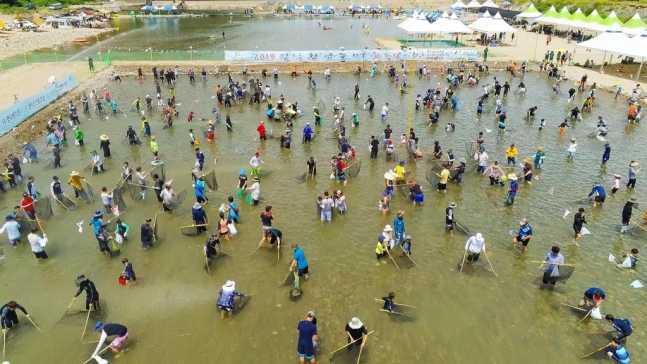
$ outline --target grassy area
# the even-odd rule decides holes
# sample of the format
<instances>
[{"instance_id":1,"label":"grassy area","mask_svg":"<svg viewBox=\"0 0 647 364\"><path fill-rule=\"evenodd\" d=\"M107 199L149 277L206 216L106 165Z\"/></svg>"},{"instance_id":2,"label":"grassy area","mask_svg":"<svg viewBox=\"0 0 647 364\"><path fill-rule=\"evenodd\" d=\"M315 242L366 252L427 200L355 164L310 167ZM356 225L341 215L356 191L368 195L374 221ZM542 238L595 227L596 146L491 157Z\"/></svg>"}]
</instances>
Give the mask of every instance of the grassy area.
<instances>
[{"instance_id":1,"label":"grassy area","mask_svg":"<svg viewBox=\"0 0 647 364\"><path fill-rule=\"evenodd\" d=\"M572 12L581 7L582 12L588 16L595 8L601 16L606 17L612 11L616 11L621 21L625 22L631 18L636 12L640 12L644 14L647 10L647 1L639 0L553 0L512 0L514 5L522 5L528 3L533 2L535 6L540 12L545 12L553 5L559 12L565 5Z\"/></svg>"}]
</instances>

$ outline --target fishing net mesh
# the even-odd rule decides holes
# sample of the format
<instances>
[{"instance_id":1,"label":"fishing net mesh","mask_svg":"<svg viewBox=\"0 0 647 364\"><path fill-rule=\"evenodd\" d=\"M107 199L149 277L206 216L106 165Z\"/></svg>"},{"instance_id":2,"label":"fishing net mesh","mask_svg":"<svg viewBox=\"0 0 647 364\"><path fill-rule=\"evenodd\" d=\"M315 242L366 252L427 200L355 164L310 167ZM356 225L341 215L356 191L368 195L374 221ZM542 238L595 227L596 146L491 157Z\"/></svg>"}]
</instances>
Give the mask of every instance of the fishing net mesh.
<instances>
[{"instance_id":1,"label":"fishing net mesh","mask_svg":"<svg viewBox=\"0 0 647 364\"><path fill-rule=\"evenodd\" d=\"M408 185L404 184L399 184L395 186L396 188L400 193L403 197L408 198L409 196L409 189Z\"/></svg>"},{"instance_id":2,"label":"fishing net mesh","mask_svg":"<svg viewBox=\"0 0 647 364\"><path fill-rule=\"evenodd\" d=\"M51 204L50 196L46 196L48 197L43 197L39 199L34 202L33 206L38 217L44 219L51 219L53 216L53 212Z\"/></svg>"},{"instance_id":3,"label":"fishing net mesh","mask_svg":"<svg viewBox=\"0 0 647 364\"><path fill-rule=\"evenodd\" d=\"M218 184L216 178L215 170L213 170L202 176L206 185L212 190L216 191L218 188Z\"/></svg>"},{"instance_id":4,"label":"fishing net mesh","mask_svg":"<svg viewBox=\"0 0 647 364\"><path fill-rule=\"evenodd\" d=\"M552 279L553 278L557 277L556 282L560 283L565 284L574 272L574 271L576 267L572 266L559 265L555 265L551 274Z\"/></svg>"},{"instance_id":5,"label":"fishing net mesh","mask_svg":"<svg viewBox=\"0 0 647 364\"><path fill-rule=\"evenodd\" d=\"M39 225L37 220L31 220L22 209L16 214L15 218L17 222L18 222L20 226L20 231L22 235L30 233L32 228L39 228Z\"/></svg>"},{"instance_id":6,"label":"fishing net mesh","mask_svg":"<svg viewBox=\"0 0 647 364\"><path fill-rule=\"evenodd\" d=\"M78 190L79 194L79 195L86 203L90 204L94 202L94 196L92 188L88 185L87 184L80 190Z\"/></svg>"},{"instance_id":7,"label":"fishing net mesh","mask_svg":"<svg viewBox=\"0 0 647 364\"><path fill-rule=\"evenodd\" d=\"M149 178L155 175L156 173L162 180L166 181L165 169L164 164L160 164L156 166L148 173Z\"/></svg>"},{"instance_id":8,"label":"fishing net mesh","mask_svg":"<svg viewBox=\"0 0 647 364\"><path fill-rule=\"evenodd\" d=\"M143 185L133 183L129 184L129 190L132 200L136 203L142 200L145 196L146 188L145 186L150 185L149 181L145 180Z\"/></svg>"},{"instance_id":9,"label":"fishing net mesh","mask_svg":"<svg viewBox=\"0 0 647 364\"><path fill-rule=\"evenodd\" d=\"M158 213L156 213L154 219L153 218L153 223L152 227L154 236L157 238L158 236Z\"/></svg>"},{"instance_id":10,"label":"fishing net mesh","mask_svg":"<svg viewBox=\"0 0 647 364\"><path fill-rule=\"evenodd\" d=\"M208 127L203 126L199 128L201 129L199 130L201 130L204 137L205 138L207 138L208 134L209 134Z\"/></svg>"},{"instance_id":11,"label":"fishing net mesh","mask_svg":"<svg viewBox=\"0 0 647 364\"><path fill-rule=\"evenodd\" d=\"M186 189L184 189L175 196L171 202L170 207L174 210L178 208L182 202L186 199L187 195L188 194Z\"/></svg>"},{"instance_id":12,"label":"fishing net mesh","mask_svg":"<svg viewBox=\"0 0 647 364\"><path fill-rule=\"evenodd\" d=\"M465 145L465 149L467 154L467 158L474 158L477 143L475 142L466 142Z\"/></svg>"},{"instance_id":13,"label":"fishing net mesh","mask_svg":"<svg viewBox=\"0 0 647 364\"><path fill-rule=\"evenodd\" d=\"M62 198L61 198L57 200L69 210L75 210L78 208L78 204L77 204L66 195L63 195Z\"/></svg>"},{"instance_id":14,"label":"fishing net mesh","mask_svg":"<svg viewBox=\"0 0 647 364\"><path fill-rule=\"evenodd\" d=\"M356 178L358 175L360 171L361 165L361 159L357 159L356 161L352 163L347 167L345 171L346 175L350 178Z\"/></svg>"},{"instance_id":15,"label":"fishing net mesh","mask_svg":"<svg viewBox=\"0 0 647 364\"><path fill-rule=\"evenodd\" d=\"M201 232L199 228L199 226L207 227L208 225L207 223L206 225L190 226L186 226L180 227L180 232L181 230L182 235L189 236L197 236L201 234Z\"/></svg>"},{"instance_id":16,"label":"fishing net mesh","mask_svg":"<svg viewBox=\"0 0 647 364\"><path fill-rule=\"evenodd\" d=\"M475 172L478 167L478 163L472 163L470 164L466 164L465 173L470 173Z\"/></svg>"},{"instance_id":17,"label":"fishing net mesh","mask_svg":"<svg viewBox=\"0 0 647 364\"><path fill-rule=\"evenodd\" d=\"M127 206L124 200L124 194L129 190L125 181L121 181L118 185L113 191L113 201L116 206L118 206L119 211L125 211Z\"/></svg>"},{"instance_id":18,"label":"fishing net mesh","mask_svg":"<svg viewBox=\"0 0 647 364\"><path fill-rule=\"evenodd\" d=\"M124 214L126 213L121 213L118 215L113 217L106 222L104 224L104 229L110 233L115 233L117 225L116 221L120 218L123 222Z\"/></svg>"},{"instance_id":19,"label":"fishing net mesh","mask_svg":"<svg viewBox=\"0 0 647 364\"><path fill-rule=\"evenodd\" d=\"M432 169L426 171L426 179L432 186L436 186L439 180L439 179L435 173L433 167L432 168Z\"/></svg>"},{"instance_id":20,"label":"fishing net mesh","mask_svg":"<svg viewBox=\"0 0 647 364\"><path fill-rule=\"evenodd\" d=\"M51 158L45 163L43 168L42 171L43 171L55 168L54 167L54 158Z\"/></svg>"}]
</instances>

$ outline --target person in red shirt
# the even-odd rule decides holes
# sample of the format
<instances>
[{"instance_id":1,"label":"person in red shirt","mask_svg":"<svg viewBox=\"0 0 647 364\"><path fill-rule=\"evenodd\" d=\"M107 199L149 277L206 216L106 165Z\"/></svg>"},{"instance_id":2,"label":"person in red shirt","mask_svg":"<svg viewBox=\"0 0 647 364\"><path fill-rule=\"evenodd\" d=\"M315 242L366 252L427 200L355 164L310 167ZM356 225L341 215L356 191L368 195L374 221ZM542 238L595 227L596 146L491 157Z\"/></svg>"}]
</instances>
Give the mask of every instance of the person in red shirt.
<instances>
[{"instance_id":1,"label":"person in red shirt","mask_svg":"<svg viewBox=\"0 0 647 364\"><path fill-rule=\"evenodd\" d=\"M260 121L260 123L258 127L257 126L257 130L259 134L259 141L260 139L264 140L268 140L266 138L266 130L264 125L264 121Z\"/></svg>"},{"instance_id":2,"label":"person in red shirt","mask_svg":"<svg viewBox=\"0 0 647 364\"><path fill-rule=\"evenodd\" d=\"M34 203L34 199L26 193L23 193L23 198L21 202L21 208L23 209L30 219L34 220L36 218L35 211L33 204Z\"/></svg>"}]
</instances>

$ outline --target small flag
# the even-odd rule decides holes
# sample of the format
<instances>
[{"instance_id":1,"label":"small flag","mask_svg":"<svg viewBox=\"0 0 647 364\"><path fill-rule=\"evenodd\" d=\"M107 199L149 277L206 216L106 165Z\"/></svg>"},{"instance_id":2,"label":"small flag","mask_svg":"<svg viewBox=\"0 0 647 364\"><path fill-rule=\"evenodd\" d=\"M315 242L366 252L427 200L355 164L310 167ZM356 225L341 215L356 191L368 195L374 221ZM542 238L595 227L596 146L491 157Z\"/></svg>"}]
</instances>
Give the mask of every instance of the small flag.
<instances>
[{"instance_id":1,"label":"small flag","mask_svg":"<svg viewBox=\"0 0 647 364\"><path fill-rule=\"evenodd\" d=\"M614 262L616 261L615 257L611 254L609 254L609 262Z\"/></svg>"},{"instance_id":2,"label":"small flag","mask_svg":"<svg viewBox=\"0 0 647 364\"><path fill-rule=\"evenodd\" d=\"M564 219L570 214L570 211L566 210L563 216L563 220Z\"/></svg>"},{"instance_id":3,"label":"small flag","mask_svg":"<svg viewBox=\"0 0 647 364\"><path fill-rule=\"evenodd\" d=\"M79 233L83 233L82 232L83 229L82 229L84 221L80 221L82 222L79 222L75 225L77 225L79 229L78 230Z\"/></svg>"},{"instance_id":4,"label":"small flag","mask_svg":"<svg viewBox=\"0 0 647 364\"><path fill-rule=\"evenodd\" d=\"M642 288L645 286L642 283L637 280L633 281L630 285L631 287L636 288Z\"/></svg>"},{"instance_id":5,"label":"small flag","mask_svg":"<svg viewBox=\"0 0 647 364\"><path fill-rule=\"evenodd\" d=\"M116 216L120 215L119 210L118 206L115 206L111 208L112 213Z\"/></svg>"},{"instance_id":6,"label":"small flag","mask_svg":"<svg viewBox=\"0 0 647 364\"><path fill-rule=\"evenodd\" d=\"M582 235L588 235L592 233L587 229L584 227L582 227L581 232Z\"/></svg>"},{"instance_id":7,"label":"small flag","mask_svg":"<svg viewBox=\"0 0 647 364\"><path fill-rule=\"evenodd\" d=\"M488 132L488 133L493 131L491 129L487 129L486 127L486 132Z\"/></svg>"}]
</instances>

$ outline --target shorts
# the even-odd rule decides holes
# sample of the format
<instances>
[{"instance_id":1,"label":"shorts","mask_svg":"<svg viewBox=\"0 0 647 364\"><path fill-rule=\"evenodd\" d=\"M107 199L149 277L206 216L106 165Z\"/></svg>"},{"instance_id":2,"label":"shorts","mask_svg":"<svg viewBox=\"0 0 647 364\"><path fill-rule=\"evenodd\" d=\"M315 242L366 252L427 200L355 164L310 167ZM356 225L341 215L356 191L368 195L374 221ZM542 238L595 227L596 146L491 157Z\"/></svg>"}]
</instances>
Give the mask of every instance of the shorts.
<instances>
[{"instance_id":1,"label":"shorts","mask_svg":"<svg viewBox=\"0 0 647 364\"><path fill-rule=\"evenodd\" d=\"M573 225L573 229L575 233L575 234L580 235L581 233L582 226Z\"/></svg>"},{"instance_id":2,"label":"shorts","mask_svg":"<svg viewBox=\"0 0 647 364\"><path fill-rule=\"evenodd\" d=\"M332 212L330 211L322 211L321 214L321 221L331 221Z\"/></svg>"},{"instance_id":3,"label":"shorts","mask_svg":"<svg viewBox=\"0 0 647 364\"><path fill-rule=\"evenodd\" d=\"M230 312L233 310L233 307L229 307L218 305L218 308L223 311Z\"/></svg>"},{"instance_id":4,"label":"shorts","mask_svg":"<svg viewBox=\"0 0 647 364\"><path fill-rule=\"evenodd\" d=\"M16 246L18 242L19 243L21 242L21 238L18 238L14 239L10 239L10 242L11 246Z\"/></svg>"},{"instance_id":5,"label":"shorts","mask_svg":"<svg viewBox=\"0 0 647 364\"><path fill-rule=\"evenodd\" d=\"M595 195L594 201L597 202L603 203L605 201L606 195L602 196L603 195L597 195L596 197Z\"/></svg>"},{"instance_id":6,"label":"shorts","mask_svg":"<svg viewBox=\"0 0 647 364\"><path fill-rule=\"evenodd\" d=\"M385 253L376 253L376 257L378 260L386 256L387 254L387 252L383 252Z\"/></svg>"},{"instance_id":7,"label":"shorts","mask_svg":"<svg viewBox=\"0 0 647 364\"><path fill-rule=\"evenodd\" d=\"M7 315L3 318L4 322L6 328L12 328L14 323L17 324L19 323L17 315L15 311L10 311L10 309L7 313Z\"/></svg>"},{"instance_id":8,"label":"shorts","mask_svg":"<svg viewBox=\"0 0 647 364\"><path fill-rule=\"evenodd\" d=\"M484 166L479 165L477 168L477 173L481 173L485 171L486 167Z\"/></svg>"},{"instance_id":9,"label":"shorts","mask_svg":"<svg viewBox=\"0 0 647 364\"><path fill-rule=\"evenodd\" d=\"M308 266L305 267L305 268L297 270L297 274L299 277L305 275L309 274Z\"/></svg>"},{"instance_id":10,"label":"shorts","mask_svg":"<svg viewBox=\"0 0 647 364\"><path fill-rule=\"evenodd\" d=\"M204 196L196 196L196 201L199 203L204 203L208 201L208 199Z\"/></svg>"},{"instance_id":11,"label":"shorts","mask_svg":"<svg viewBox=\"0 0 647 364\"><path fill-rule=\"evenodd\" d=\"M527 246L530 240L531 239L523 240L522 241L522 237L521 235L517 235L516 237L516 241L519 242L521 242L523 247Z\"/></svg>"},{"instance_id":12,"label":"shorts","mask_svg":"<svg viewBox=\"0 0 647 364\"><path fill-rule=\"evenodd\" d=\"M345 181L346 179L345 173L342 172L340 175L338 172L337 177L338 181Z\"/></svg>"},{"instance_id":13,"label":"shorts","mask_svg":"<svg viewBox=\"0 0 647 364\"><path fill-rule=\"evenodd\" d=\"M129 337L129 331L127 331L125 335L121 336L116 336L113 340L109 346L110 348L119 349L122 347L125 342Z\"/></svg>"},{"instance_id":14,"label":"shorts","mask_svg":"<svg viewBox=\"0 0 647 364\"><path fill-rule=\"evenodd\" d=\"M299 357L304 357L308 360L312 360L315 356L314 347L311 345L298 345L297 348L297 353Z\"/></svg>"},{"instance_id":15,"label":"shorts","mask_svg":"<svg viewBox=\"0 0 647 364\"><path fill-rule=\"evenodd\" d=\"M420 203L424 202L424 194L416 194L414 198L414 203ZM439 185L440 187L440 184Z\"/></svg>"},{"instance_id":16,"label":"shorts","mask_svg":"<svg viewBox=\"0 0 647 364\"><path fill-rule=\"evenodd\" d=\"M551 275L552 271L550 272L544 272L542 279L542 283L544 284L548 284L555 285L556 282L558 277L551 277Z\"/></svg>"},{"instance_id":17,"label":"shorts","mask_svg":"<svg viewBox=\"0 0 647 364\"><path fill-rule=\"evenodd\" d=\"M382 120L386 120L387 116L386 114L381 114L381 118Z\"/></svg>"},{"instance_id":18,"label":"shorts","mask_svg":"<svg viewBox=\"0 0 647 364\"><path fill-rule=\"evenodd\" d=\"M469 252L467 257L467 261L472 262L477 262L479 258L480 254L481 253L477 253Z\"/></svg>"},{"instance_id":19,"label":"shorts","mask_svg":"<svg viewBox=\"0 0 647 364\"><path fill-rule=\"evenodd\" d=\"M45 251L44 250L40 252L34 252L34 256L35 255L37 259L47 259L48 257Z\"/></svg>"},{"instance_id":20,"label":"shorts","mask_svg":"<svg viewBox=\"0 0 647 364\"><path fill-rule=\"evenodd\" d=\"M572 157L574 157L575 153L576 152L568 151L567 152L567 156Z\"/></svg>"},{"instance_id":21,"label":"shorts","mask_svg":"<svg viewBox=\"0 0 647 364\"><path fill-rule=\"evenodd\" d=\"M438 184L438 191L442 191L447 189L447 184L439 183Z\"/></svg>"},{"instance_id":22,"label":"shorts","mask_svg":"<svg viewBox=\"0 0 647 364\"><path fill-rule=\"evenodd\" d=\"M532 173L531 173L529 174L528 174L524 176L524 180L530 182L532 181Z\"/></svg>"},{"instance_id":23,"label":"shorts","mask_svg":"<svg viewBox=\"0 0 647 364\"><path fill-rule=\"evenodd\" d=\"M454 224L453 223L451 224L446 224L445 226L445 230L448 231L452 231L453 229Z\"/></svg>"},{"instance_id":24,"label":"shorts","mask_svg":"<svg viewBox=\"0 0 647 364\"><path fill-rule=\"evenodd\" d=\"M224 232L220 232L219 230L219 237L222 237L230 234L229 230L227 229L228 230Z\"/></svg>"}]
</instances>

